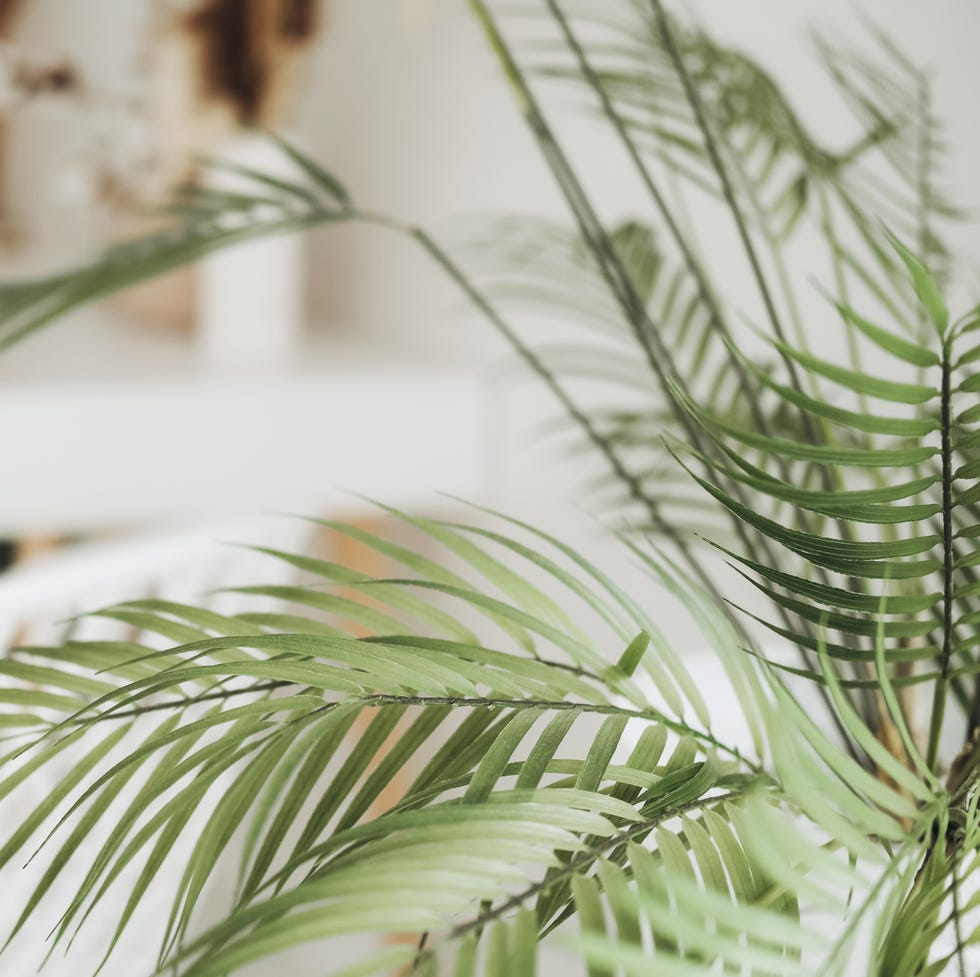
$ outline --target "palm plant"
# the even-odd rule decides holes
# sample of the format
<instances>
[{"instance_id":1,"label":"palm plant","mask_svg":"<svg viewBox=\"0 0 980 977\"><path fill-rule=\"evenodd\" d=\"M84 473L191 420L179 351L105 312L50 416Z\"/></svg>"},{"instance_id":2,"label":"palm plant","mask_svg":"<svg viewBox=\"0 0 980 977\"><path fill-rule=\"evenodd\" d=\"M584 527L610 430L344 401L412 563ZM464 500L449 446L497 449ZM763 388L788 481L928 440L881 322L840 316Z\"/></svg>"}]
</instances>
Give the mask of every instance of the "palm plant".
<instances>
[{"instance_id":1,"label":"palm plant","mask_svg":"<svg viewBox=\"0 0 980 977\"><path fill-rule=\"evenodd\" d=\"M118 915L117 940L183 834L192 840L161 936L158 973L219 977L298 944L356 932L417 934L334 973L536 974L541 943L555 943L594 974L817 973L931 974L976 972L980 751L978 406L979 309L954 317L946 307L950 263L939 232L953 213L938 187L941 149L926 76L873 31L874 59L819 40L815 50L856 122L851 141L826 147L759 64L666 13L659 0L542 0L502 16L482 0L470 2L569 209L569 225L515 216L455 246L358 204L331 173L284 142L295 180L240 169L252 192L183 191L168 230L114 249L88 267L0 289L0 345L10 345L74 307L244 239L354 220L385 226L422 246L555 396L572 428L605 467L602 498L627 547L664 592L684 603L721 662L752 736L744 745L717 735L698 682L650 606L544 530L498 515L466 525L401 515L439 548L432 557L353 527L333 525L404 568L397 577L372 578L328 561L269 549L311 582L274 591L288 609L227 614L147 599L98 612L133 625L142 639L17 649L0 663L8 741L0 793L14 797L64 751L75 763L0 848L3 869L32 844L48 865L15 927L19 930L70 867L81 879L52 936L65 943L133 865L135 882ZM554 88L582 100L635 170L640 197L629 220L606 221L550 116L544 93ZM724 295L718 254L690 214L709 204L728 214L764 326L752 332ZM193 927L205 886L241 836L235 903L210 927ZM807 235L819 245L828 298L802 298L791 259ZM841 329L848 359L838 363L808 345L814 329ZM526 313L590 332L541 345ZM735 571L759 593L750 614L721 597ZM723 579L705 563L709 544L724 553L734 572ZM379 812L381 790L401 771L398 797ZM519 45L505 31L511 16L526 20ZM71 858L94 838L94 858Z\"/></svg>"}]
</instances>

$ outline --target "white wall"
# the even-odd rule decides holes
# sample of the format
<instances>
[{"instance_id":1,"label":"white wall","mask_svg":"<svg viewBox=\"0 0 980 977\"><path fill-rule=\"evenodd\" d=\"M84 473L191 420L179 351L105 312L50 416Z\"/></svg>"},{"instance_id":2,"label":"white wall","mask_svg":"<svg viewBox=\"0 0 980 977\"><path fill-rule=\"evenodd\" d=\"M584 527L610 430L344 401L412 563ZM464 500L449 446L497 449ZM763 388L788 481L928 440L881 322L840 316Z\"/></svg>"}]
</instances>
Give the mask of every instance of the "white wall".
<instances>
[{"instance_id":1,"label":"white wall","mask_svg":"<svg viewBox=\"0 0 980 977\"><path fill-rule=\"evenodd\" d=\"M340 175L361 200L377 208L436 226L463 213L530 209L561 214L563 207L464 0L327 0L328 26L309 72L309 93L301 127L314 152ZM814 24L849 41L861 39L861 17L882 22L901 45L935 72L938 116L948 120L951 154L949 182L952 198L980 210L980 133L974 101L980 77L975 56L976 39L980 36L980 6L971 0L935 0L931 4L888 0L697 0L686 5L713 32L758 56L788 88L801 109L816 126L831 134L844 118L808 49L804 30ZM485 357L500 348L481 326L464 327L454 310L455 297L421 255L383 232L345 229L318 234L312 243L312 300L314 317L329 328L390 347L407 346L441 356ZM140 50L140 32L147 21L148 0L31 0L21 31L36 52L63 52L79 60L96 89L107 92L125 78ZM57 173L80 154L86 109L40 113L18 129L13 170L12 207L54 248L65 248L73 230L82 238L77 201ZM569 131L575 154L612 213L634 209L636 185L620 159L583 119L572 119ZM959 236L965 250L975 251L980 237L975 223Z\"/></svg>"},{"instance_id":2,"label":"white wall","mask_svg":"<svg viewBox=\"0 0 980 977\"><path fill-rule=\"evenodd\" d=\"M473 210L540 210L561 213L563 208L464 1L428 0L429 17L413 28L404 26L387 0L333 0L330 28L317 55L307 119L312 147L344 178L360 198L377 207L432 224ZM974 209L980 208L980 132L974 100L980 77L974 50L980 34L980 6L970 0L937 0L931 3L837 0L701 0L691 5L709 31L757 56L789 90L804 115L830 137L848 116L830 97L831 91L809 50L805 32L811 24L849 41L860 42L862 16L881 23L912 56L935 71L937 115L948 120L952 153L949 184L953 198ZM341 231L318 239L314 245L314 305L322 317L391 341L487 347L479 326L462 331L459 320L445 317L445 289L432 291L439 281L411 250L375 234ZM572 121L572 143L576 156L612 212L629 210L642 199L627 171L589 125ZM975 224L959 236L974 251L980 238Z\"/></svg>"},{"instance_id":3,"label":"white wall","mask_svg":"<svg viewBox=\"0 0 980 977\"><path fill-rule=\"evenodd\" d=\"M365 204L437 227L457 216L478 211L534 210L560 214L564 209L464 0L328 0L328 28L312 62L302 131L315 154L338 173ZM814 23L848 40L860 41L862 16L883 21L896 40L935 71L938 115L949 120L951 196L980 212L980 129L974 103L980 74L974 52L980 26L980 6L973 0L936 0L928 5L906 0L698 0L684 9L696 11L708 29L758 55L788 87L800 109L831 137L844 117L832 101L804 37L805 27ZM509 352L480 319L463 314L464 303L432 265L410 245L382 232L342 228L317 233L311 240L311 311L322 331L337 333L396 364L400 357L486 366L504 361ZM554 450L537 436L541 421L556 414L551 398L535 384L506 384L491 373L500 390L492 411L497 433L492 462L499 505L581 527L582 518L570 511L581 497L579 466L556 464ZM78 58L100 87L116 85L136 56L150 0L31 0L24 35L37 51L63 51ZM55 205L58 166L75 152L85 116L51 112L26 132L15 174L16 205L54 242L66 238L65 201ZM642 199L627 166L587 120L573 114L567 127L575 154L610 213L631 212ZM734 259L722 272L737 306L758 307L743 264ZM980 237L976 221L957 232L965 255L977 254ZM704 229L704 237L733 236L724 218ZM53 332L43 351L53 363L63 345ZM344 472L336 482L358 489L357 474Z\"/></svg>"}]
</instances>

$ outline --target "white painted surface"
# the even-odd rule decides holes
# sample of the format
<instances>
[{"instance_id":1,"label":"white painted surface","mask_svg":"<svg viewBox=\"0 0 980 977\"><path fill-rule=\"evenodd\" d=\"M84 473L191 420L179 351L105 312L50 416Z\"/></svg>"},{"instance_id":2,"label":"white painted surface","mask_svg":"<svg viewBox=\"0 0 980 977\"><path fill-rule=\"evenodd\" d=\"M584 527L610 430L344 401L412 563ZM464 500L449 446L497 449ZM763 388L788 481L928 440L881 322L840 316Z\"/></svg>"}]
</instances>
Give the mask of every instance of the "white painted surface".
<instances>
[{"instance_id":1,"label":"white painted surface","mask_svg":"<svg viewBox=\"0 0 980 977\"><path fill-rule=\"evenodd\" d=\"M292 234L259 239L211 254L200 263L197 281L197 318L195 338L206 364L218 372L283 369L293 366L302 346L307 323L306 306L306 235ZM270 140L252 133L235 138L214 155L225 163L256 170L274 177L295 177L295 168ZM254 183L236 174L218 169L210 176L209 185L218 190L233 192L255 192Z\"/></svg>"},{"instance_id":2,"label":"white painted surface","mask_svg":"<svg viewBox=\"0 0 980 977\"><path fill-rule=\"evenodd\" d=\"M428 0L428 16L411 24L392 16L391 0L332 0L330 27L315 56L305 122L316 157L340 175L363 203L438 227L462 214L522 211L566 216L567 211L466 4L457 0ZM947 122L950 153L949 192L966 207L980 212L980 129L975 104L980 72L974 50L980 31L980 6L972 0L940 0L927 4L904 0L695 0L668 5L680 12L696 14L710 33L757 56L788 89L798 110L832 143L851 123L850 111L835 100L811 52L805 31L816 24L844 42L866 49L870 40L860 18L881 23L914 58L934 71L937 115ZM325 321L355 324L369 337L405 336L424 348L449 342L489 358L502 349L484 323L474 320L463 330L448 319L445 282L412 247L377 232L341 230L316 235L311 244L311 261L318 272L312 284L312 301ZM567 90L551 100L564 140L606 215L654 215L624 157ZM726 214L704 216L702 240L715 243L721 294L754 317L759 305ZM974 220L955 237L967 256L980 252L980 227ZM811 248L800 255L802 280L821 264Z\"/></svg>"},{"instance_id":3,"label":"white painted surface","mask_svg":"<svg viewBox=\"0 0 980 977\"><path fill-rule=\"evenodd\" d=\"M486 500L493 481L489 391L476 371L449 364L387 359L337 344L304 348L297 368L218 374L202 369L187 346L155 340L96 316L12 351L0 365L0 452L9 473L0 507L0 535L69 533L176 520L233 517L275 511L321 512L357 508L351 492L364 493L398 506L428 505L439 490ZM75 359L45 377L45 349L73 346Z\"/></svg>"}]
</instances>

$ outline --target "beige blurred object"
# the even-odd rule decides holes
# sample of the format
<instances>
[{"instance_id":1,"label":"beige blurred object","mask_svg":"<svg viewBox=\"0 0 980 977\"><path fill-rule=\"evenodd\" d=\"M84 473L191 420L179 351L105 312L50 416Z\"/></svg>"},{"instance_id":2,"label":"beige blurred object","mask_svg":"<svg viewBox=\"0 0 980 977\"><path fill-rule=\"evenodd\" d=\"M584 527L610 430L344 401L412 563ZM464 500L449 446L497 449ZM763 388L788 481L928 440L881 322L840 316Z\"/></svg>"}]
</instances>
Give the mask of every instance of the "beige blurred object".
<instances>
[{"instance_id":1,"label":"beige blurred object","mask_svg":"<svg viewBox=\"0 0 980 977\"><path fill-rule=\"evenodd\" d=\"M36 558L52 554L66 545L66 538L58 536L42 536L40 537L29 537L16 541L13 560L14 564L24 563ZM30 633L29 627L24 623L9 635L4 643L3 651L20 646L28 641Z\"/></svg>"},{"instance_id":2,"label":"beige blurred object","mask_svg":"<svg viewBox=\"0 0 980 977\"><path fill-rule=\"evenodd\" d=\"M66 538L59 536L41 536L39 537L28 537L17 542L15 562L22 562L53 552L66 544Z\"/></svg>"},{"instance_id":3,"label":"beige blurred object","mask_svg":"<svg viewBox=\"0 0 980 977\"><path fill-rule=\"evenodd\" d=\"M278 129L288 124L296 102L306 55L323 22L323 0L201 0L192 4L182 4L160 18L152 46L154 88L153 107L158 116L158 167L155 175L160 193L192 175L195 157L216 148L247 125Z\"/></svg>"},{"instance_id":4,"label":"beige blurred object","mask_svg":"<svg viewBox=\"0 0 980 977\"><path fill-rule=\"evenodd\" d=\"M424 26L433 14L433 7L432 0L397 0L398 15L403 26L411 30L417 30Z\"/></svg>"},{"instance_id":5,"label":"beige blurred object","mask_svg":"<svg viewBox=\"0 0 980 977\"><path fill-rule=\"evenodd\" d=\"M17 14L24 4L24 0L0 0L0 33L5 35Z\"/></svg>"},{"instance_id":6,"label":"beige blurred object","mask_svg":"<svg viewBox=\"0 0 980 977\"><path fill-rule=\"evenodd\" d=\"M171 334L191 336L194 332L196 313L196 271L192 266L178 269L123 291L106 300L108 306L127 321L152 330L161 330ZM112 238L120 241L141 236L162 228L164 222L124 203L114 208L112 219Z\"/></svg>"},{"instance_id":7,"label":"beige blurred object","mask_svg":"<svg viewBox=\"0 0 980 977\"><path fill-rule=\"evenodd\" d=\"M6 187L6 161L8 137L7 123L0 111L0 251L9 241L10 230L7 225L4 202ZM0 0L0 41L5 41L9 39L17 15L20 11L24 4L24 0Z\"/></svg>"},{"instance_id":8,"label":"beige blurred object","mask_svg":"<svg viewBox=\"0 0 980 977\"><path fill-rule=\"evenodd\" d=\"M149 104L153 125L151 163L136 189L138 205L164 200L177 184L195 179L198 157L217 152L248 125L279 130L289 122L298 99L306 53L319 32L323 19L323 0L199 0L193 3L171 3L156 19L147 58L151 81ZM195 274L192 269L183 269L130 290L113 300L114 308L142 324L190 334L196 323ZM116 204L114 237L121 240L152 229L152 222L139 214L139 207Z\"/></svg>"},{"instance_id":9,"label":"beige blurred object","mask_svg":"<svg viewBox=\"0 0 980 977\"><path fill-rule=\"evenodd\" d=\"M8 135L5 120L0 115L0 249L3 248L7 235L6 223L4 211L4 200L6 185L6 170L5 161ZM0 39L8 39L10 29L16 14L22 4L23 0L0 0Z\"/></svg>"}]
</instances>

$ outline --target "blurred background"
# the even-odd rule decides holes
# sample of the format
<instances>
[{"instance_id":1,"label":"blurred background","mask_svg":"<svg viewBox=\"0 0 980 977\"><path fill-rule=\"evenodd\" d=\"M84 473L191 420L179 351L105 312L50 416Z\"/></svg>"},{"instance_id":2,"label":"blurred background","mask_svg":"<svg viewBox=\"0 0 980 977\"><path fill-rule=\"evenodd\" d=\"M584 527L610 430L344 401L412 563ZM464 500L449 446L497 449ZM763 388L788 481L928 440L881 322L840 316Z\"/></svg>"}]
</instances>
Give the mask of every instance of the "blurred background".
<instances>
[{"instance_id":1,"label":"blurred background","mask_svg":"<svg viewBox=\"0 0 980 977\"><path fill-rule=\"evenodd\" d=\"M7 475L0 514L3 565L35 558L76 540L116 543L138 537L251 538L281 532L283 511L375 519L355 492L402 507L444 511L453 506L438 491L501 508L595 543L603 537L582 513L596 508L586 490L594 463L552 436L557 407L426 255L398 236L376 229L347 225L241 247L82 311L0 354L0 451ZM277 171L284 159L241 124L280 131L339 176L362 205L442 232L515 212L565 217L563 203L466 4L458 0L107 0L93 5L60 0L0 0L0 275L8 280L82 263L108 245L155 227L154 212L180 182L197 177L202 155ZM760 59L827 144L841 144L850 118L815 58L809 31L815 27L834 43L874 46L869 24L878 23L933 78L935 113L946 125L945 185L968 217L947 232L959 255L978 253L980 133L975 106L980 7L970 0L929 4L842 0L699 0L683 7L715 36ZM610 221L647 216L633 172L578 102L568 96L554 106L571 153ZM737 251L727 214L711 209L696 214L702 239L718 244L717 280L734 308L751 316L759 305L744 264L724 257ZM804 241L792 262L802 278L830 282L830 275Z\"/></svg>"},{"instance_id":2,"label":"blurred background","mask_svg":"<svg viewBox=\"0 0 980 977\"><path fill-rule=\"evenodd\" d=\"M513 356L425 256L398 237L377 229L343 226L244 246L73 315L0 356L0 456L5 474L0 506L0 638L4 644L56 634L56 622L82 609L148 593L195 599L212 587L270 575L219 539L313 548L353 562L365 558L330 534L281 517L292 512L354 520L373 532L385 522L361 495L414 511L456 513L460 507L441 492L505 510L588 547L590 558L628 579L634 572L589 516L589 464L544 434L558 414L548 395L517 369ZM154 227L153 211L181 181L197 178L202 154L275 171L283 159L242 123L282 132L339 176L363 205L439 231L517 211L564 217L562 203L464 0L15 0L0 0L0 277L14 280L86 261L108 245ZM959 254L978 254L980 131L976 109L980 7L974 0L740 0L697 0L683 5L718 38L742 48L765 63L819 132L832 142L847 118L811 55L807 27L854 42L876 21L935 79L935 113L946 121L948 193L968 214L949 234ZM636 182L588 117L569 102L561 122L573 153L611 221L636 215ZM718 268L722 292L750 311L756 300L741 264ZM721 214L701 235L724 243L733 233ZM667 614L664 626L682 641L695 632Z\"/></svg>"},{"instance_id":3,"label":"blurred background","mask_svg":"<svg viewBox=\"0 0 980 977\"><path fill-rule=\"evenodd\" d=\"M540 426L556 414L546 396L508 365L509 353L422 253L384 231L346 226L243 248L91 308L0 357L0 451L10 475L0 510L0 535L19 553L36 552L48 540L289 510L360 509L348 492L382 496L392 504L432 505L436 489L523 511L574 509L582 481L541 438ZM39 273L85 260L107 244L152 227L151 210L209 154L267 167L283 164L260 138L243 134L239 121L282 131L341 177L357 200L374 209L440 229L465 216L526 211L563 216L563 205L467 8L460 0L104 0L95 6L60 0L1 0L0 11L0 264L4 278ZM951 151L947 179L951 198L975 213L980 140L974 103L978 77L973 51L980 32L980 8L969 0L931 4L796 0L702 1L685 5L713 33L762 59L818 131L831 139L846 119L808 47L807 27L854 42L875 19L935 78L936 115L946 120ZM589 118L572 106L562 121L575 157L612 219L636 215L636 183ZM735 305L755 303L741 265L719 269ZM953 230L962 253L975 253L979 239L972 219ZM722 238L731 233L722 215L709 215Z\"/></svg>"}]
</instances>

